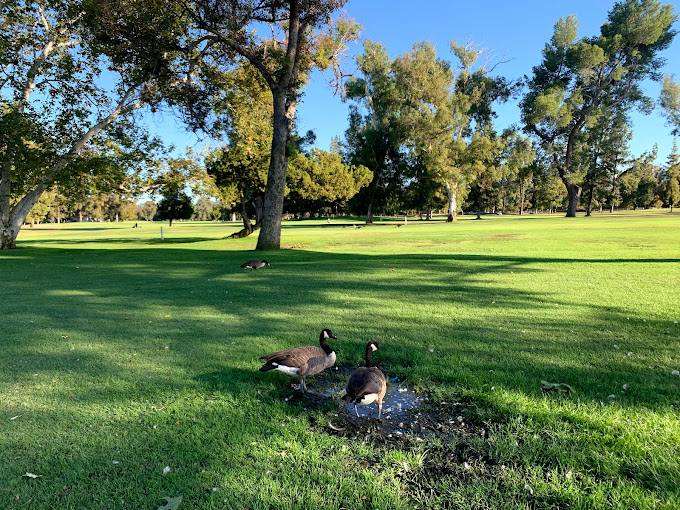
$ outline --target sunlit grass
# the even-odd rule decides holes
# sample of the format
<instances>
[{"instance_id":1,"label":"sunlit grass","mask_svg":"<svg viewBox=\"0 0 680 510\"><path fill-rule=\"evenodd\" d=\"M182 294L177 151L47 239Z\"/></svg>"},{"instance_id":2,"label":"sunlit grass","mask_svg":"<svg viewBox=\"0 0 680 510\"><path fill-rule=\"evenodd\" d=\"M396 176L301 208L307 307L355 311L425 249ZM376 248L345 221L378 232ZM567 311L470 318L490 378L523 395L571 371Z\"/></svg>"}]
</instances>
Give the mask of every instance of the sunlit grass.
<instances>
[{"instance_id":1,"label":"sunlit grass","mask_svg":"<svg viewBox=\"0 0 680 510\"><path fill-rule=\"evenodd\" d=\"M359 229L339 227L361 222L347 219L284 222L283 250L262 254L273 267L248 273L238 267L253 256L254 239L224 240L240 226L235 223L176 223L172 228L155 223L45 225L21 231L18 250L0 253L0 364L0 508L158 508L167 496L183 496L182 508L531 508L676 508L680 506L680 377L671 374L680 368L680 306L676 296L680 281L680 214L649 212L567 219L560 216L495 217L476 222L466 218L454 225L410 221L406 227L396 228L397 220ZM323 326L334 330L339 363L360 364L366 340L381 342L380 359L391 375L403 377L436 400L465 402L469 419L488 429L484 437L391 450L327 435L322 431L336 404L308 409L282 401L292 392L284 375L258 373L260 354L314 342ZM540 381L567 383L577 389L575 395L542 395ZM449 449L457 453L435 476L434 467Z\"/></svg>"}]
</instances>

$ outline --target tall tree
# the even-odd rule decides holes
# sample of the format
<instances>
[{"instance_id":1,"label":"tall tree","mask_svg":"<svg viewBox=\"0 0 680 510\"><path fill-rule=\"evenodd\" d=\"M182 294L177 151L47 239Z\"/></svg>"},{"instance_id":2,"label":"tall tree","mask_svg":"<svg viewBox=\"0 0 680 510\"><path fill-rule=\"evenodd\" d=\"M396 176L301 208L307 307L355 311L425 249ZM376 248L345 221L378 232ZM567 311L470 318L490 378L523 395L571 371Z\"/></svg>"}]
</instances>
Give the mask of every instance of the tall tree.
<instances>
[{"instance_id":1,"label":"tall tree","mask_svg":"<svg viewBox=\"0 0 680 510\"><path fill-rule=\"evenodd\" d=\"M312 68L325 69L335 64L345 48L345 44L358 36L359 26L352 21L340 19L332 23L330 15L345 4L345 0L265 0L258 2L246 0L179 0L191 19L194 29L199 32L197 52L207 64L228 65L243 58L259 72L272 93L273 103L271 154L264 198L262 224L257 244L257 250L276 249L280 247L281 226L288 161L286 147L293 128L296 110L302 88ZM272 35L265 36L267 30L261 30L269 25Z\"/></svg>"},{"instance_id":2,"label":"tall tree","mask_svg":"<svg viewBox=\"0 0 680 510\"><path fill-rule=\"evenodd\" d=\"M158 57L153 49L115 44L101 45L94 32L109 22L99 3L92 0L46 0L39 2L9 0L2 3L0 22L3 34L0 46L0 89L3 97L0 115L0 249L14 248L19 231L30 210L44 192L56 183L67 189L85 175L100 173L110 175L113 180L122 180L131 167L125 165L125 158L134 154L137 167L144 158L145 147L139 150L139 138L130 135L133 125L125 120L143 105L157 102L156 85L161 74L159 66L148 65ZM127 21L133 24L133 16L128 12ZM161 39L164 34L160 31L154 37Z\"/></svg>"},{"instance_id":3,"label":"tall tree","mask_svg":"<svg viewBox=\"0 0 680 510\"><path fill-rule=\"evenodd\" d=\"M519 214L523 215L526 198L526 191L535 169L534 160L536 155L529 138L524 137L517 132L515 128L507 129L503 134L505 141L503 155L503 165L505 169L504 173L507 177L515 180L517 184L518 190Z\"/></svg>"},{"instance_id":4,"label":"tall tree","mask_svg":"<svg viewBox=\"0 0 680 510\"><path fill-rule=\"evenodd\" d=\"M402 187L403 156L401 149L403 138L397 123L400 105L390 59L384 46L376 42L368 40L364 42L364 53L356 58L361 76L350 79L345 86L345 97L355 103L350 106L349 127L346 132L346 157L349 163L355 165L363 165L373 172L373 179L367 188L357 195L365 209L366 223L372 223L375 209L385 205L395 190Z\"/></svg>"},{"instance_id":5,"label":"tall tree","mask_svg":"<svg viewBox=\"0 0 680 510\"><path fill-rule=\"evenodd\" d=\"M568 193L567 217L574 217L582 190L583 176L572 166L579 133L588 125L592 125L604 110L617 108L628 109L634 104L649 106L649 99L644 96L639 85L646 78L659 79L658 72L663 62L658 53L669 46L675 35L672 25L676 19L672 5L663 5L655 0L627 0L616 3L609 13L607 22L601 27L599 36L577 40L578 21L574 15L559 20L556 24L553 37L543 50L543 60L539 66L534 67L532 77L528 81L529 90L521 103L522 117L526 130L537 136L551 154L553 162Z\"/></svg>"},{"instance_id":6,"label":"tall tree","mask_svg":"<svg viewBox=\"0 0 680 510\"><path fill-rule=\"evenodd\" d=\"M271 155L272 125L271 121L273 112L271 91L259 73L251 66L244 64L227 73L225 81L225 98L216 105L217 114L226 118L227 145L210 154L206 163L207 170L222 194L233 192L240 208L244 227L238 237L245 237L261 226L264 198ZM250 216L255 212L256 226L251 225Z\"/></svg>"},{"instance_id":7,"label":"tall tree","mask_svg":"<svg viewBox=\"0 0 680 510\"><path fill-rule=\"evenodd\" d=\"M680 204L680 156L678 153L677 143L674 141L672 150L668 157L664 178L665 179L664 188L665 200L672 212L674 206Z\"/></svg>"}]
</instances>

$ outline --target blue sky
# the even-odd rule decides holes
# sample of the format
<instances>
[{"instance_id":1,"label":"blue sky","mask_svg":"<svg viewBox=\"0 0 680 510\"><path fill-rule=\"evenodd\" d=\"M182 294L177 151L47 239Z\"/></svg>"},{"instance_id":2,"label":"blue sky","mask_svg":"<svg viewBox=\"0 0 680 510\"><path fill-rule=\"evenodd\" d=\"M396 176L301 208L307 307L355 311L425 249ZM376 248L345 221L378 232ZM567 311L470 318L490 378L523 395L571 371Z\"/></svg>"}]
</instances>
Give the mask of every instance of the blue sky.
<instances>
[{"instance_id":1,"label":"blue sky","mask_svg":"<svg viewBox=\"0 0 680 510\"><path fill-rule=\"evenodd\" d=\"M454 38L461 42L468 40L510 61L497 68L497 72L509 78L518 78L531 73L531 67L540 63L541 51L552 35L554 23L560 18L574 13L579 19L579 36L593 36L597 34L614 2L610 0L581 0L561 2L537 1L510 1L464 2L453 0L424 0L417 2L402 0L350 0L344 10L363 25L362 38L380 41L386 48L391 58L409 51L415 42L426 41L435 45L441 57L450 58L449 44ZM303 133L310 129L317 134L317 147L328 149L331 137L338 135L343 136L347 127L348 107L328 86L329 76L314 72L297 113L299 130ZM639 155L657 143L659 147L658 163L664 163L674 141L670 134L670 129L658 110L651 115L633 114L633 137L631 148L634 155ZM185 132L178 121L168 114L150 121L151 127L171 139L179 148L197 143L194 135ZM664 72L680 78L680 34L663 56L667 61ZM520 120L516 101L497 107L499 116L495 125L500 130ZM650 82L646 87L648 95L655 98L660 94L660 84ZM350 56L362 53L362 42L350 46ZM676 13L680 12L680 1L669 2L674 5ZM680 31L680 21L676 26Z\"/></svg>"}]
</instances>

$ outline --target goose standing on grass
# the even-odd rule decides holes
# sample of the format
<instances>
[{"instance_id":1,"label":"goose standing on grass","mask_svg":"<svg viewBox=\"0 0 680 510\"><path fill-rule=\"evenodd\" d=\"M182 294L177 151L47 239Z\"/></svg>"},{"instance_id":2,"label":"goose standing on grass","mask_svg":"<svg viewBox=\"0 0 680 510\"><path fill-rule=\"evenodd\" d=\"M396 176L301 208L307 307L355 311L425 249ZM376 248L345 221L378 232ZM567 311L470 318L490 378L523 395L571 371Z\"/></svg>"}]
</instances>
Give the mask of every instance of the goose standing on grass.
<instances>
[{"instance_id":1,"label":"goose standing on grass","mask_svg":"<svg viewBox=\"0 0 680 510\"><path fill-rule=\"evenodd\" d=\"M245 268L253 270L258 270L256 269L262 268L266 266L270 266L271 268L271 263L267 262L269 261L263 260L254 259L245 263L240 266L241 268Z\"/></svg>"},{"instance_id":2,"label":"goose standing on grass","mask_svg":"<svg viewBox=\"0 0 680 510\"><path fill-rule=\"evenodd\" d=\"M294 377L300 377L300 389L303 394L307 392L305 376L317 374L330 367L335 363L336 355L332 348L327 343L327 339L338 339L330 329L324 329L320 334L319 342L321 347L311 346L303 346L280 351L260 357L267 361L260 369L261 373L271 370L277 370Z\"/></svg>"},{"instance_id":3,"label":"goose standing on grass","mask_svg":"<svg viewBox=\"0 0 680 510\"><path fill-rule=\"evenodd\" d=\"M381 347L377 342L371 341L366 344L365 358L366 366L357 368L352 374L348 382L346 389L346 394L342 397L346 402L350 402L354 404L355 414L359 417L357 409L357 405L366 405L377 401L379 410L378 419L381 419L382 402L386 392L386 380L384 375L378 368L374 366L371 357L371 353Z\"/></svg>"}]
</instances>

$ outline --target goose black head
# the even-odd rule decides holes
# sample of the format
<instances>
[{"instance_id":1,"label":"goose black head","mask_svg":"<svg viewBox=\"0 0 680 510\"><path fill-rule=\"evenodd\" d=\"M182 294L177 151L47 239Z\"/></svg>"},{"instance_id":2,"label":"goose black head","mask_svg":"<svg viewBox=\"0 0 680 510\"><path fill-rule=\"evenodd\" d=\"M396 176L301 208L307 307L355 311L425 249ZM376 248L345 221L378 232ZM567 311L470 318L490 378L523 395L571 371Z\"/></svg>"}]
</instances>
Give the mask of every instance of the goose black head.
<instances>
[{"instance_id":1,"label":"goose black head","mask_svg":"<svg viewBox=\"0 0 680 510\"><path fill-rule=\"evenodd\" d=\"M271 263L266 260L262 260L262 263L267 266L271 267Z\"/></svg>"},{"instance_id":2,"label":"goose black head","mask_svg":"<svg viewBox=\"0 0 680 510\"><path fill-rule=\"evenodd\" d=\"M373 341L372 341L368 343L368 346L371 351L375 351L380 348L380 346L377 342Z\"/></svg>"},{"instance_id":3,"label":"goose black head","mask_svg":"<svg viewBox=\"0 0 680 510\"><path fill-rule=\"evenodd\" d=\"M333 332L329 329L323 329L320 335L320 340L331 339L337 339L337 336L333 334Z\"/></svg>"}]
</instances>

